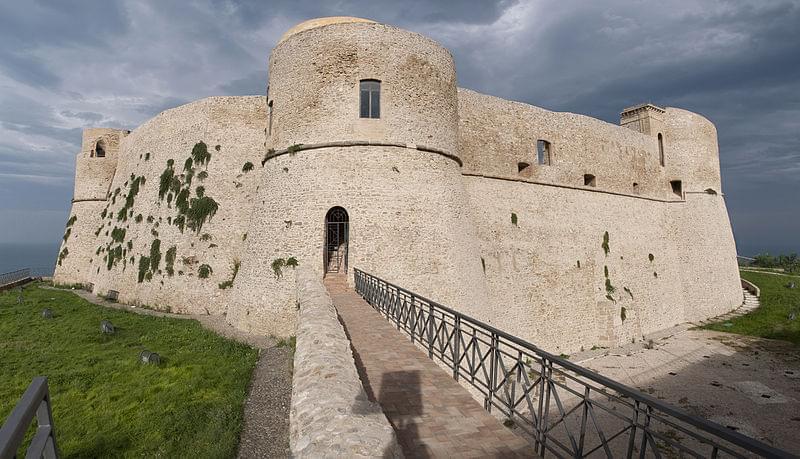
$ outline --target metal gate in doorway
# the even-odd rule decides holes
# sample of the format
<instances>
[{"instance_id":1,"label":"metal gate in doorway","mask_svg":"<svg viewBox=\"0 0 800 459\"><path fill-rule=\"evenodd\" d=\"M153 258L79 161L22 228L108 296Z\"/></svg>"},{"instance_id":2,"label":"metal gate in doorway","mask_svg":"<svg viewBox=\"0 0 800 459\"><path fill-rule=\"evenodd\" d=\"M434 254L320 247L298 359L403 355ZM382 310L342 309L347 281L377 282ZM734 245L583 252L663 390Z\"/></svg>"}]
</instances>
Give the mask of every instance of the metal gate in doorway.
<instances>
[{"instance_id":1,"label":"metal gate in doorway","mask_svg":"<svg viewBox=\"0 0 800 459\"><path fill-rule=\"evenodd\" d=\"M349 227L349 217L345 209L337 206L332 208L327 212L325 220L325 254L324 264L326 273L332 273L347 272L348 257Z\"/></svg>"}]
</instances>

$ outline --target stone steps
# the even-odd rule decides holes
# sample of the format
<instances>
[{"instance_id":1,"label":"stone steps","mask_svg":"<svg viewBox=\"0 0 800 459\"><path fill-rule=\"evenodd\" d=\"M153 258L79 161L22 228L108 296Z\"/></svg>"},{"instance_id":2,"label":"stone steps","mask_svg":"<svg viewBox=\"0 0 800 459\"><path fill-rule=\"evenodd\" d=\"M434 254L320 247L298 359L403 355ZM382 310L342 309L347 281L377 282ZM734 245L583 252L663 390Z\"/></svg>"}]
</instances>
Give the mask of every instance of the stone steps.
<instances>
[{"instance_id":1,"label":"stone steps","mask_svg":"<svg viewBox=\"0 0 800 459\"><path fill-rule=\"evenodd\" d=\"M705 320L697 322L698 325L705 325L713 323L726 322L737 317L747 314L759 308L760 306L760 299L745 289L742 289L743 293L743 301L741 305L733 311Z\"/></svg>"}]
</instances>

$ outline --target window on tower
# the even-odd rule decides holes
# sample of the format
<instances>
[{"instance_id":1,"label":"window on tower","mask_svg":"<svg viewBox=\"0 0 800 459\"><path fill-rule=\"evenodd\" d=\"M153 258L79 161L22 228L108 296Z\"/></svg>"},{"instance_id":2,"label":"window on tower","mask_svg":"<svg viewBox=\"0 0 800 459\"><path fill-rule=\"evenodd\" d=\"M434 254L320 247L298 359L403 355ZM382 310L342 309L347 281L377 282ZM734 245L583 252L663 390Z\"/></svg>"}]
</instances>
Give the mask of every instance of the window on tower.
<instances>
[{"instance_id":1,"label":"window on tower","mask_svg":"<svg viewBox=\"0 0 800 459\"><path fill-rule=\"evenodd\" d=\"M360 81L360 118L380 118L380 81L368 79Z\"/></svg>"},{"instance_id":2,"label":"window on tower","mask_svg":"<svg viewBox=\"0 0 800 459\"><path fill-rule=\"evenodd\" d=\"M105 144L103 140L99 140L96 144L91 156L99 158L102 158L106 156L105 148Z\"/></svg>"},{"instance_id":3,"label":"window on tower","mask_svg":"<svg viewBox=\"0 0 800 459\"><path fill-rule=\"evenodd\" d=\"M537 140L537 163L541 165L551 165L552 157L552 144L548 141L539 139L541 140Z\"/></svg>"}]
</instances>

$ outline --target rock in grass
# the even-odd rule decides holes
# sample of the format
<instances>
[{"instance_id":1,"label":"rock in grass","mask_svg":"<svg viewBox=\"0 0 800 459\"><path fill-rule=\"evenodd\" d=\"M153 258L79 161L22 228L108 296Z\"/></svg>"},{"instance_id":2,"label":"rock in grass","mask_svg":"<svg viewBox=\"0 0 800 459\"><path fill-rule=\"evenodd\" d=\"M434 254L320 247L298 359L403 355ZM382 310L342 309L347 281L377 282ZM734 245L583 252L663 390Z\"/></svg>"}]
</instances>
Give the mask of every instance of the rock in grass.
<instances>
[{"instance_id":1,"label":"rock in grass","mask_svg":"<svg viewBox=\"0 0 800 459\"><path fill-rule=\"evenodd\" d=\"M42 317L46 319L52 319L53 317L53 313L49 308L45 308L42 312Z\"/></svg>"},{"instance_id":2,"label":"rock in grass","mask_svg":"<svg viewBox=\"0 0 800 459\"><path fill-rule=\"evenodd\" d=\"M139 357L140 361L144 364L148 364L159 365L160 363L160 356L156 353L145 350L140 353Z\"/></svg>"},{"instance_id":3,"label":"rock in grass","mask_svg":"<svg viewBox=\"0 0 800 459\"><path fill-rule=\"evenodd\" d=\"M115 332L115 328L111 322L107 320L103 320L100 325L101 332L105 334L114 334Z\"/></svg>"}]
</instances>

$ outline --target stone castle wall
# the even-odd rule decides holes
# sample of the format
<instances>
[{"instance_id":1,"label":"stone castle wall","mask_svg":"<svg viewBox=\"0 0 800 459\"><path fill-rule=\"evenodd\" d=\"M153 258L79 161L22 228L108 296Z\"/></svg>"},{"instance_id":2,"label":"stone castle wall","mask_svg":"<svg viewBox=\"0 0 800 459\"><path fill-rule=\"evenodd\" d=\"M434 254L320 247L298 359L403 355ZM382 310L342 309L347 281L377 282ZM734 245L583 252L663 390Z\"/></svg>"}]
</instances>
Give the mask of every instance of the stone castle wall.
<instances>
[{"instance_id":1,"label":"stone castle wall","mask_svg":"<svg viewBox=\"0 0 800 459\"><path fill-rule=\"evenodd\" d=\"M266 102L264 97L219 97L205 99L163 112L132 132L120 142L116 170L105 201L75 202L72 209L78 226L67 243L70 253L63 261L68 265L56 268L55 281L69 281L92 282L98 295L113 289L120 292L120 301L195 313L224 313L229 289L220 289L219 284L230 278L234 261L242 258L246 228L258 184L256 179L257 171L243 172L243 165L248 162L258 165L263 156L264 130ZM196 231L186 227L181 231L174 221L180 215L176 206L177 191L159 198L160 178L171 159L175 176L188 193L188 201L198 198L197 187L205 187L205 195L215 200L219 210ZM191 182L186 178L185 162L198 142L204 142L211 156L206 166L194 164ZM143 257L150 257L154 241L158 241L158 266L139 281L139 266ZM139 177L144 177L124 219L119 216L133 185ZM76 196L94 177L80 177L76 184ZM108 257L118 246L123 253L108 269ZM175 247L175 258L171 270L167 269L167 250ZM198 278L200 265L211 266L211 274L205 279ZM114 229L126 231L120 241L113 241ZM79 259L81 267L72 268L70 263Z\"/></svg>"},{"instance_id":2,"label":"stone castle wall","mask_svg":"<svg viewBox=\"0 0 800 459\"><path fill-rule=\"evenodd\" d=\"M458 116L454 65L450 54L438 44L417 34L378 23L334 24L297 33L281 42L273 51L270 61L269 101L272 105L272 128L268 146L278 152L294 145L325 144L329 146L274 156L264 163L264 182L256 199L263 212L254 215L249 231L252 236L228 318L236 326L264 333L284 334L290 321L283 312L294 310L285 291L262 298L254 293L266 287L272 291L290 283L269 274L274 259L293 257L322 276L325 214L334 206L344 207L349 215L349 263L455 305L484 304L486 299L474 231L456 157ZM359 118L359 80L376 79L381 81L381 119ZM353 141L370 142L370 146L348 146ZM417 149L418 144L440 153ZM253 314L266 319L253 321Z\"/></svg>"},{"instance_id":3,"label":"stone castle wall","mask_svg":"<svg viewBox=\"0 0 800 459\"><path fill-rule=\"evenodd\" d=\"M700 115L668 107L658 127L663 136L665 165L661 166L656 131L649 135L580 115L554 112L460 89L460 151L481 247L490 306L472 310L470 314L553 351L572 352L583 346L620 344L686 320L695 320L726 312L741 303L735 246L720 188L718 151L714 126ZM539 138L551 143L550 164L536 164L536 145ZM593 186L584 185L584 174L593 174L597 180ZM531 163L528 174L519 174L518 162ZM682 193L674 193L670 181L681 180ZM608 231L610 251L607 256L601 245Z\"/></svg>"},{"instance_id":4,"label":"stone castle wall","mask_svg":"<svg viewBox=\"0 0 800 459\"><path fill-rule=\"evenodd\" d=\"M580 115L550 111L457 88L454 63L448 51L425 37L386 25L361 22L302 28L282 40L271 54L269 96L209 98L166 111L131 132L107 130L87 131L77 166L73 224L64 247L70 250L56 270L56 282L94 282L96 293L119 290L120 300L180 311L226 314L228 322L245 331L286 336L294 333L297 317L294 268L273 269L274 261L295 258L301 266L322 277L326 212L337 205L349 212L349 264L476 317L548 349L566 353L594 345L615 345L681 322L713 316L736 307L741 300L734 244L720 184L715 126L701 116L674 108L658 111L658 118L624 127ZM179 190L190 204L211 196L219 210L197 230L177 228L175 219L192 211L175 208ZM381 80L381 118L359 118L359 80ZM200 141L206 144L212 160L184 171L184 163ZM169 160L173 162L176 188L161 197L158 191ZM550 142L550 164L536 164L537 139ZM102 135L108 145L107 158L91 158L91 148ZM158 265L149 260L140 280L141 260L149 258L155 243ZM125 202L135 181L140 188L131 207ZM222 288L237 263L240 271L230 288ZM174 247L175 260L168 273L165 253ZM664 165L661 161L657 133L663 136ZM212 268L208 278L199 278L202 265ZM584 184L586 173L595 176L594 184ZM677 193L670 181L682 182ZM646 133L630 128L647 125ZM608 254L602 246L608 233Z\"/></svg>"}]
</instances>

